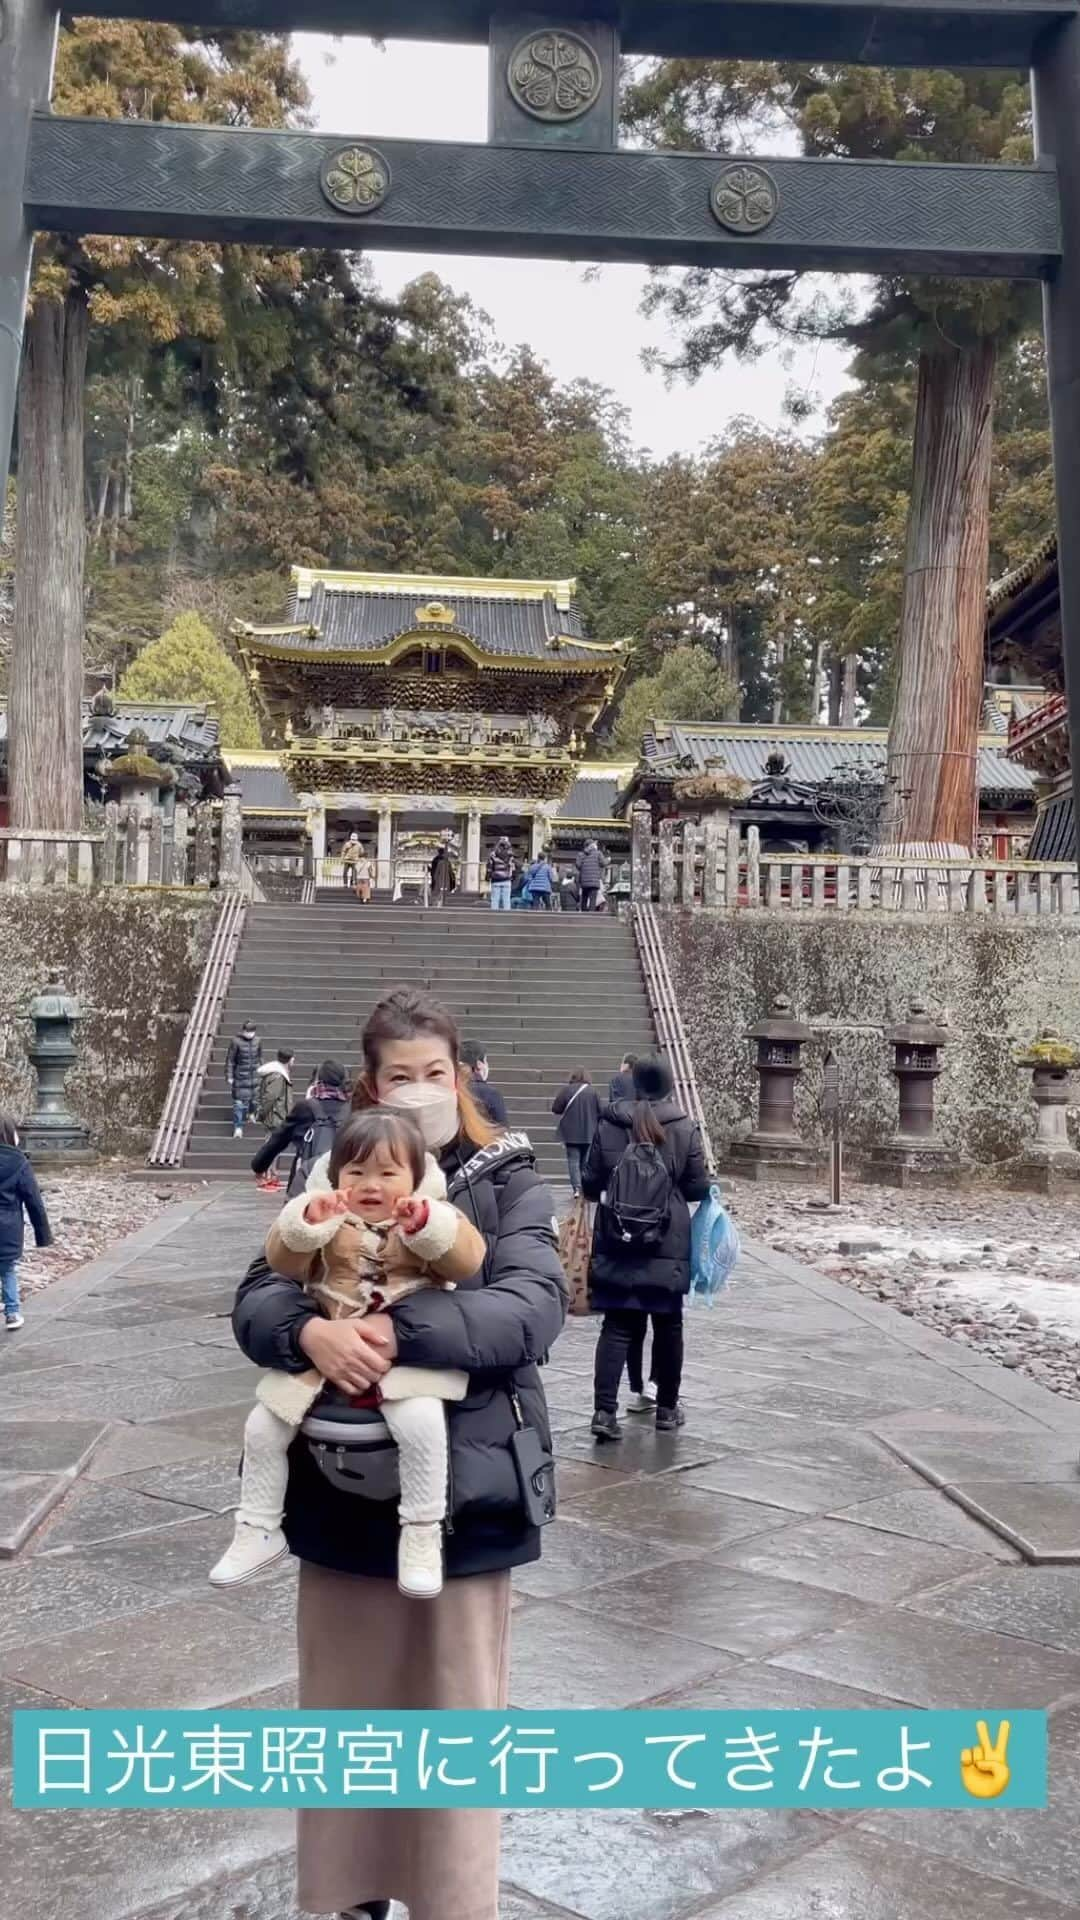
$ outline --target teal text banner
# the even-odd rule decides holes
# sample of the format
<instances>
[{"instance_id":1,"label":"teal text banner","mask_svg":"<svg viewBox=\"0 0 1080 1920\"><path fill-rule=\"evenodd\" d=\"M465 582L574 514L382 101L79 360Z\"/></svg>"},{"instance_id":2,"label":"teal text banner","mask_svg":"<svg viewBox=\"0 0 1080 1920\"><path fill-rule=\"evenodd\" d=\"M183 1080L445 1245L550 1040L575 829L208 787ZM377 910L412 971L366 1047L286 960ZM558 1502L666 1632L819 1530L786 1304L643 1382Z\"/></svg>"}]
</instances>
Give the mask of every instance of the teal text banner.
<instances>
[{"instance_id":1,"label":"teal text banner","mask_svg":"<svg viewBox=\"0 0 1080 1920\"><path fill-rule=\"evenodd\" d=\"M1047 1717L1041 1712L994 1707L967 1711L568 1711L427 1713L171 1711L19 1711L14 1714L14 1805L21 1808L290 1805L373 1806L716 1808L748 1805L813 1808L910 1806L978 1811L1047 1805Z\"/></svg>"}]
</instances>

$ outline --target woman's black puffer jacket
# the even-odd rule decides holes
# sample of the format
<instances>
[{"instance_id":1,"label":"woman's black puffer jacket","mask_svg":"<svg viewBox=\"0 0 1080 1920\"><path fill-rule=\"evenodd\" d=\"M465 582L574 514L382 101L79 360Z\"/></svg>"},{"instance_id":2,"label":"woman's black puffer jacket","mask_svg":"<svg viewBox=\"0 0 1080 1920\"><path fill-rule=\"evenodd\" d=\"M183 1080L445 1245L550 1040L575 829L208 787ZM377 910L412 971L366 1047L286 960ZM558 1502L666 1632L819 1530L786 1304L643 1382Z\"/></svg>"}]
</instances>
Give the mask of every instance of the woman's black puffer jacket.
<instances>
[{"instance_id":1,"label":"woman's black puffer jacket","mask_svg":"<svg viewBox=\"0 0 1080 1920\"><path fill-rule=\"evenodd\" d=\"M658 1312L677 1310L690 1287L690 1217L688 1203L705 1199L711 1184L699 1130L676 1099L670 1097L652 1103L653 1113L664 1129L665 1144L660 1150L672 1177L673 1188L669 1223L661 1245L630 1258L607 1247L602 1234L602 1210L598 1213L589 1278L589 1301L596 1312L630 1309ZM632 1138L634 1106L632 1102L617 1102L604 1109L581 1174L585 1197L598 1201Z\"/></svg>"},{"instance_id":2,"label":"woman's black puffer jacket","mask_svg":"<svg viewBox=\"0 0 1080 1920\"><path fill-rule=\"evenodd\" d=\"M516 1425L509 1392L516 1391L526 1421L550 1445L547 1409L537 1368L562 1329L567 1304L552 1196L537 1174L527 1136L509 1133L479 1152L453 1145L440 1156L453 1202L474 1221L488 1244L485 1270L451 1292L430 1287L410 1296L393 1310L400 1364L464 1370L471 1378L466 1399L448 1405L451 1479L450 1528L446 1540L446 1571L450 1577L502 1570L540 1557L539 1532L525 1521L510 1443ZM398 1530L396 1502L371 1502L334 1488L319 1471L303 1437L292 1445L284 1527L291 1549L298 1557L336 1570L381 1577L395 1574ZM239 1345L255 1364L298 1373L311 1364L296 1343L299 1330L316 1309L297 1284L275 1273L260 1255L239 1287L232 1324Z\"/></svg>"}]
</instances>

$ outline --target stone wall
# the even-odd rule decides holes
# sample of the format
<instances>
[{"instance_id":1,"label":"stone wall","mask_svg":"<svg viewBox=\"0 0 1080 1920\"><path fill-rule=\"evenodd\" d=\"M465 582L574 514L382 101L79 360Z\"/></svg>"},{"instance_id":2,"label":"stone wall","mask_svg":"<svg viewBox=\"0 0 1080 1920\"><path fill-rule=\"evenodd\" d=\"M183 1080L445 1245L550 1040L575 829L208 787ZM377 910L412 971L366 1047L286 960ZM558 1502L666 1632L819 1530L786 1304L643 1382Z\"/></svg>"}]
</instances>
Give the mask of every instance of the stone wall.
<instances>
[{"instance_id":1,"label":"stone wall","mask_svg":"<svg viewBox=\"0 0 1080 1920\"><path fill-rule=\"evenodd\" d=\"M882 1029L905 1016L912 1000L920 1000L952 1030L936 1095L940 1138L976 1165L992 1167L1016 1154L1033 1131L1029 1076L1015 1067L1014 1055L1042 1025L1051 1024L1071 1039L1080 1040L1080 924L1059 917L1005 922L992 917L799 914L681 912L676 908L658 916L715 1146L721 1155L756 1112L756 1079L746 1030L780 993L790 997L797 1015L816 1029L798 1091L797 1120L805 1139L823 1139L821 1068L830 1044L840 1056L846 1139L853 1155L891 1135L898 1105ZM1069 1112L1074 1144L1080 1145L1080 1114Z\"/></svg>"},{"instance_id":2,"label":"stone wall","mask_svg":"<svg viewBox=\"0 0 1080 1920\"><path fill-rule=\"evenodd\" d=\"M64 984L77 999L84 1014L75 1035L80 1057L68 1080L69 1105L90 1128L94 1143L107 1151L145 1151L156 1126L221 903L209 894L72 889L0 893L0 1103L22 1116L31 1102L32 1074L25 1054L32 1030L26 1013L50 966L59 967Z\"/></svg>"}]
</instances>

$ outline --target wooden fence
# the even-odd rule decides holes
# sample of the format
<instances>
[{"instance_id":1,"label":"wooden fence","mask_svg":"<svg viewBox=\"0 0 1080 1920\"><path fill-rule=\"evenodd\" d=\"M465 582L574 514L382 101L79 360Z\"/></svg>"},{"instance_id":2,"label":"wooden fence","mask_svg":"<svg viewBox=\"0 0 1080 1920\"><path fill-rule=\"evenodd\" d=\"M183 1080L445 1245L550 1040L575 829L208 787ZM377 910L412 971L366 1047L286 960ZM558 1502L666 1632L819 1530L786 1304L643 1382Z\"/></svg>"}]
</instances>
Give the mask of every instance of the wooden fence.
<instances>
[{"instance_id":1,"label":"wooden fence","mask_svg":"<svg viewBox=\"0 0 1080 1920\"><path fill-rule=\"evenodd\" d=\"M763 853L758 829L717 831L712 823L662 822L657 835L634 819L632 890L634 901L692 908L785 911L877 912L1076 916L1080 910L1077 868L1069 863L991 862L920 857L906 860Z\"/></svg>"}]
</instances>

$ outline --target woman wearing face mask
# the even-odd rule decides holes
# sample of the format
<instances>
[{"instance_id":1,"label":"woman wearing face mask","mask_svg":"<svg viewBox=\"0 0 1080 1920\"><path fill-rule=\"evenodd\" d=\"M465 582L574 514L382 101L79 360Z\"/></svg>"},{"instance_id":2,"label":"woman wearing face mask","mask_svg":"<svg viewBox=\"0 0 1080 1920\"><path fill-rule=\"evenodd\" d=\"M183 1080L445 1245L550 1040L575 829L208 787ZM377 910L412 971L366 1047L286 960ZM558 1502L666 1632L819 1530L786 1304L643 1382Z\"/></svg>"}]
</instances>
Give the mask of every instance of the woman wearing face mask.
<instances>
[{"instance_id":1,"label":"woman wearing face mask","mask_svg":"<svg viewBox=\"0 0 1080 1920\"><path fill-rule=\"evenodd\" d=\"M423 995L402 987L376 1005L363 1034L364 1070L353 1095L354 1108L383 1104L410 1113L443 1169L452 1201L476 1224L488 1248L482 1271L454 1291L413 1294L390 1313L334 1322L322 1319L298 1287L256 1259L239 1290L232 1323L241 1348L257 1364L301 1372L313 1365L346 1394L365 1394L393 1364L460 1370L470 1376L467 1396L449 1407L450 1513L443 1592L421 1606L399 1592L396 1581L396 1506L338 1491L322 1476L303 1442L292 1449L283 1530L299 1561L299 1707L312 1711L499 1710L507 1706L511 1568L539 1557L541 1536L525 1516L512 1451L516 1402L526 1423L549 1445L548 1418L536 1367L561 1330L566 1302L549 1189L539 1180L525 1136L497 1133L480 1114L459 1073L459 1037L448 1011ZM354 1920L386 1920L391 1898L406 1903L411 1920L498 1920L498 1812L478 1809L309 1809L298 1819L298 1898L301 1908Z\"/></svg>"}]
</instances>

